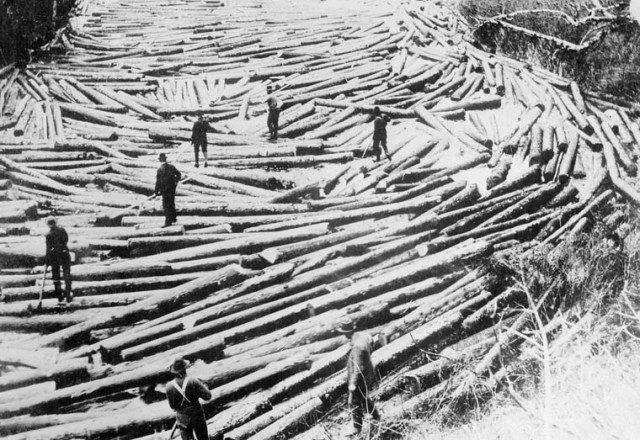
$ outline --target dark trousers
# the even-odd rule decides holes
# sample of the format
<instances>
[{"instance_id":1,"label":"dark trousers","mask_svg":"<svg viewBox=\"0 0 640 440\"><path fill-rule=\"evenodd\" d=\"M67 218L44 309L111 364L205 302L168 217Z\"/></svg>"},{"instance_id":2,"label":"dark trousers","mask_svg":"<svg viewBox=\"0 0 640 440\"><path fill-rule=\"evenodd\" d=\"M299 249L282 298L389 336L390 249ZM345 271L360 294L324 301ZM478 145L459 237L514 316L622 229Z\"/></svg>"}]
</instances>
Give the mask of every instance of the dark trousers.
<instances>
[{"instance_id":1,"label":"dark trousers","mask_svg":"<svg viewBox=\"0 0 640 440\"><path fill-rule=\"evenodd\" d=\"M373 140L373 151L375 155L377 160L380 160L380 156L381 152L380 145L384 150L385 154L388 156L389 154L387 148L387 139L386 135L382 136L380 135L378 136L374 135Z\"/></svg>"},{"instance_id":2,"label":"dark trousers","mask_svg":"<svg viewBox=\"0 0 640 440\"><path fill-rule=\"evenodd\" d=\"M365 412L371 415L375 420L379 420L380 416L373 401L367 395L366 391L357 390L353 392L352 403L350 409L354 426L358 433L362 427L362 423Z\"/></svg>"},{"instance_id":3,"label":"dark trousers","mask_svg":"<svg viewBox=\"0 0 640 440\"><path fill-rule=\"evenodd\" d=\"M277 139L278 135L279 115L279 110L270 110L268 114L267 123L270 134L272 139Z\"/></svg>"},{"instance_id":4,"label":"dark trousers","mask_svg":"<svg viewBox=\"0 0 640 440\"><path fill-rule=\"evenodd\" d=\"M70 298L72 286L70 271L70 259L68 255L53 259L51 265L52 277L56 296L60 300L64 300L61 287L61 276L60 269L62 269L62 274L64 278L65 286L65 294L67 298Z\"/></svg>"},{"instance_id":5,"label":"dark trousers","mask_svg":"<svg viewBox=\"0 0 640 440\"><path fill-rule=\"evenodd\" d=\"M170 192L168 193L163 193L162 196L163 209L165 217L165 226L168 226L176 222L177 216L175 205L175 192Z\"/></svg>"},{"instance_id":6,"label":"dark trousers","mask_svg":"<svg viewBox=\"0 0 640 440\"><path fill-rule=\"evenodd\" d=\"M194 143L193 146L194 146L194 150L195 164L198 165L199 163L199 152L201 149L203 156L203 158L206 165L207 159L207 144L205 143Z\"/></svg>"},{"instance_id":7,"label":"dark trousers","mask_svg":"<svg viewBox=\"0 0 640 440\"><path fill-rule=\"evenodd\" d=\"M206 420L203 415L202 417L191 417L189 422L184 425L182 424L178 424L178 427L182 440L208 440L208 430Z\"/></svg>"}]
</instances>

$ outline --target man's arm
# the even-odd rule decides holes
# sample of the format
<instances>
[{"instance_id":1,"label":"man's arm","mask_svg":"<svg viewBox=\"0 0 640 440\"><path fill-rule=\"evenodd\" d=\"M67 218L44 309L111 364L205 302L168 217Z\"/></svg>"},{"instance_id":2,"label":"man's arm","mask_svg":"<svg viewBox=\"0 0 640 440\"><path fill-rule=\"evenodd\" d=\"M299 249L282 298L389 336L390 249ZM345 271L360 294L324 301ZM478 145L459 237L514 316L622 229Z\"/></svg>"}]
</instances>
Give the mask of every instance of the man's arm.
<instances>
[{"instance_id":1,"label":"man's arm","mask_svg":"<svg viewBox=\"0 0 640 440\"><path fill-rule=\"evenodd\" d=\"M60 228L61 235L62 241L65 246L68 244L68 235L65 229L64 228Z\"/></svg>"},{"instance_id":2,"label":"man's arm","mask_svg":"<svg viewBox=\"0 0 640 440\"><path fill-rule=\"evenodd\" d=\"M158 195L159 195L161 191L160 188L160 176L161 172L159 169L156 176L155 190L155 194Z\"/></svg>"},{"instance_id":3,"label":"man's arm","mask_svg":"<svg viewBox=\"0 0 640 440\"><path fill-rule=\"evenodd\" d=\"M191 142L194 143L195 143L196 139L197 123L198 122L195 122L192 128Z\"/></svg>"},{"instance_id":4,"label":"man's arm","mask_svg":"<svg viewBox=\"0 0 640 440\"><path fill-rule=\"evenodd\" d=\"M45 247L46 245L45 254L45 264L48 265L51 263L50 252L52 246L51 245L51 236L49 232L46 236L45 241Z\"/></svg>"},{"instance_id":5,"label":"man's arm","mask_svg":"<svg viewBox=\"0 0 640 440\"><path fill-rule=\"evenodd\" d=\"M176 183L180 181L182 176L179 170L175 167L173 167L175 179Z\"/></svg>"},{"instance_id":6,"label":"man's arm","mask_svg":"<svg viewBox=\"0 0 640 440\"><path fill-rule=\"evenodd\" d=\"M174 392L171 385L168 384L166 388L166 392L167 398L169 405L172 410L177 410L177 406L175 404L175 400L173 397Z\"/></svg>"},{"instance_id":7,"label":"man's arm","mask_svg":"<svg viewBox=\"0 0 640 440\"><path fill-rule=\"evenodd\" d=\"M198 379L193 379L192 382L196 391L198 398L202 399L206 401L211 399L212 395L210 391L203 382Z\"/></svg>"}]
</instances>

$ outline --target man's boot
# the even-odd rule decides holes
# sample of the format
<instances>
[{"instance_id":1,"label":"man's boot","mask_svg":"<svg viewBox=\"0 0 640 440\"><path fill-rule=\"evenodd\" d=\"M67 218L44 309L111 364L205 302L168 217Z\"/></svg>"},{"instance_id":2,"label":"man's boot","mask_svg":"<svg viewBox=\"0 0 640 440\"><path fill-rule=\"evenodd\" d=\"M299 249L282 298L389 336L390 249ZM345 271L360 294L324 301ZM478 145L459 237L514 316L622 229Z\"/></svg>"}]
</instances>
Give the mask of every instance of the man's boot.
<instances>
[{"instance_id":1,"label":"man's boot","mask_svg":"<svg viewBox=\"0 0 640 440\"><path fill-rule=\"evenodd\" d=\"M59 282L54 282L54 290L56 295L58 299L58 303L61 304L65 303L64 302L64 297L62 292L61 285Z\"/></svg>"}]
</instances>

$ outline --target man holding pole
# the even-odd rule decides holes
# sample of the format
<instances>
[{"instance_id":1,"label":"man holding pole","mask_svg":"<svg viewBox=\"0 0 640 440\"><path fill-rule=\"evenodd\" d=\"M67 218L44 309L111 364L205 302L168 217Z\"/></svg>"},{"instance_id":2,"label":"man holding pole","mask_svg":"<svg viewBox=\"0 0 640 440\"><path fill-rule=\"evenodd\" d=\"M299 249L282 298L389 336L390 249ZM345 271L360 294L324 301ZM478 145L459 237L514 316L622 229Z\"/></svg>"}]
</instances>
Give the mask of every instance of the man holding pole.
<instances>
[{"instance_id":1,"label":"man holding pole","mask_svg":"<svg viewBox=\"0 0 640 440\"><path fill-rule=\"evenodd\" d=\"M165 222L164 226L169 226L177 221L177 215L175 205L175 197L177 185L181 177L181 173L172 165L167 163L167 158L165 153L160 153L159 158L161 164L157 171L155 190L155 195L162 195L163 210L165 217Z\"/></svg>"},{"instance_id":2,"label":"man holding pole","mask_svg":"<svg viewBox=\"0 0 640 440\"><path fill-rule=\"evenodd\" d=\"M274 89L270 84L267 88L267 92L268 94L266 102L268 107L268 112L267 123L270 134L270 140L277 140L278 134L279 116L281 104L277 98L273 94Z\"/></svg>"},{"instance_id":3,"label":"man holding pole","mask_svg":"<svg viewBox=\"0 0 640 440\"><path fill-rule=\"evenodd\" d=\"M387 158L391 160L390 156L387 149L387 132L386 128L387 124L390 120L387 115L382 115L380 108L376 106L374 109L374 118L373 125L374 123L373 140L373 151L376 156L376 161L379 161L381 152L380 145L383 148Z\"/></svg>"},{"instance_id":4,"label":"man holding pole","mask_svg":"<svg viewBox=\"0 0 640 440\"><path fill-rule=\"evenodd\" d=\"M175 379L167 384L166 389L166 393L169 404L176 414L176 426L180 432L182 440L209 440L205 415L199 399L207 400L211 399L212 395L208 389L201 381L196 378L188 377L186 371L187 367L187 363L184 359L178 358L173 363L170 368L170 372L174 375Z\"/></svg>"},{"instance_id":5,"label":"man holding pole","mask_svg":"<svg viewBox=\"0 0 640 440\"><path fill-rule=\"evenodd\" d=\"M68 246L68 235L64 228L58 226L55 218L50 217L46 220L50 231L46 235L45 275L47 266L51 267L53 281L55 292L58 298L59 304L65 300L62 294L60 272L61 267L65 283L65 294L67 302L71 302L73 298L71 287L70 265L71 261Z\"/></svg>"},{"instance_id":6,"label":"man holding pole","mask_svg":"<svg viewBox=\"0 0 640 440\"><path fill-rule=\"evenodd\" d=\"M204 118L203 116L200 116L193 126L192 131L192 135L191 140L194 148L195 160L195 168L199 167L199 151L202 150L204 161L204 165L205 169L208 165L207 160L207 133L211 128L208 122Z\"/></svg>"}]
</instances>

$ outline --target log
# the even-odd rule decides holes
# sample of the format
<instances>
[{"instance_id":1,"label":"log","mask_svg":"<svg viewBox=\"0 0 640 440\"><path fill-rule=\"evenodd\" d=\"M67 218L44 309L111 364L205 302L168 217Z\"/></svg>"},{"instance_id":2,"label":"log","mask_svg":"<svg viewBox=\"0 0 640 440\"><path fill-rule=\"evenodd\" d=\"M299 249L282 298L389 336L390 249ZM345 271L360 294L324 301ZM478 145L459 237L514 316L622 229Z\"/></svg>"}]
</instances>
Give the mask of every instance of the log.
<instances>
[{"instance_id":1,"label":"log","mask_svg":"<svg viewBox=\"0 0 640 440\"><path fill-rule=\"evenodd\" d=\"M372 105L356 104L346 101L341 101L325 99L316 99L314 103L318 106L345 109L353 108L355 111L372 114L376 106ZM378 106L381 112L391 117L402 118L414 118L414 113L410 110L405 110L392 107Z\"/></svg>"},{"instance_id":2,"label":"log","mask_svg":"<svg viewBox=\"0 0 640 440\"><path fill-rule=\"evenodd\" d=\"M89 375L88 370L89 366L85 360L70 360L57 363L52 366L49 360L49 365L40 365L37 369L25 371L20 371L4 374L0 379L0 391L5 392L13 389L32 385L49 381L54 381L58 387L66 386L87 379ZM3 348L3 352L8 352L10 348Z\"/></svg>"},{"instance_id":3,"label":"log","mask_svg":"<svg viewBox=\"0 0 640 440\"><path fill-rule=\"evenodd\" d=\"M521 189L526 186L533 183L538 183L540 180L540 168L537 166L530 166L524 173L512 180L508 180L500 184L493 188L486 194L479 199L479 201L484 201L497 196L502 195L511 191Z\"/></svg>"},{"instance_id":4,"label":"log","mask_svg":"<svg viewBox=\"0 0 640 440\"><path fill-rule=\"evenodd\" d=\"M313 224L321 222L328 222L333 225L337 225L351 222L364 220L370 218L384 217L402 213L418 213L436 205L442 200L442 196L426 194L404 202L390 203L384 206L378 206L368 207L344 211L330 211L318 213L311 217L294 220L268 224L247 228L246 231L251 232L261 232L279 230L284 230L288 228L302 227L307 224Z\"/></svg>"},{"instance_id":5,"label":"log","mask_svg":"<svg viewBox=\"0 0 640 440\"><path fill-rule=\"evenodd\" d=\"M270 357L258 358L250 362L243 361L245 365L238 365L238 361L232 362L218 361L218 372L213 374L209 373L205 377L194 370L193 374L202 379L209 385L223 383L225 378L229 382L211 390L213 395L211 400L205 402L205 411L209 412L210 408L227 400L235 395L255 389L257 385L267 380L292 374L302 369L307 368L309 363L305 356L299 354L290 360L278 362L277 357L275 362L269 366ZM89 435L93 436L102 435L118 432L126 432L135 433L139 435L153 430L154 426L170 421L173 417L173 411L163 402L157 402L148 406L144 414L139 413L133 413L129 410L113 411L109 414L90 419L92 424L88 428L85 422L74 422L33 431L24 435L37 435L53 439L62 439L80 435ZM64 389L58 394L38 399L39 404L44 405L46 401L50 401L74 398L68 392L62 393ZM140 379L131 374L126 378L119 378L120 383L114 383L114 378L107 378L110 382L122 389L126 386L126 381L135 384L140 383ZM157 377L149 377L150 384L169 379L165 365L160 376L156 372ZM84 393L95 393L101 391L97 385L92 388L86 387ZM149 375L151 368L147 372L141 371L137 375ZM26 438L22 435L18 434L7 438ZM16 407L13 412L19 411Z\"/></svg>"},{"instance_id":6,"label":"log","mask_svg":"<svg viewBox=\"0 0 640 440\"><path fill-rule=\"evenodd\" d=\"M96 343L69 352L69 357L78 357L86 355L94 351L118 352L124 348L143 343L170 334L183 330L185 326L183 319L188 316L193 325L197 324L199 315L207 315L199 312L225 301L230 301L237 297L269 286L287 279L293 269L293 265L288 264L278 267L273 267L234 286L220 290L216 295L194 303L190 305L140 324L130 330L122 332Z\"/></svg>"},{"instance_id":7,"label":"log","mask_svg":"<svg viewBox=\"0 0 640 440\"><path fill-rule=\"evenodd\" d=\"M315 397L292 411L291 412L249 438L251 440L274 440L284 435L290 436L298 433L302 424L308 426L315 423L323 412L325 405L321 398Z\"/></svg>"},{"instance_id":8,"label":"log","mask_svg":"<svg viewBox=\"0 0 640 440\"><path fill-rule=\"evenodd\" d=\"M489 175L486 180L486 188L489 190L504 182L506 179L510 169L511 165L511 161L507 159L503 158L496 167L494 167ZM533 155L530 155L530 164L533 160ZM533 147L533 140L532 145Z\"/></svg>"},{"instance_id":9,"label":"log","mask_svg":"<svg viewBox=\"0 0 640 440\"><path fill-rule=\"evenodd\" d=\"M82 323L34 340L29 345L36 347L52 346L63 343L74 337L85 334L93 329L121 323L136 317L151 316L160 312L159 308L166 307L176 307L185 301L192 300L205 294L209 294L212 287L220 288L226 285L233 284L244 278L251 276L252 272L235 265L229 265L207 276L203 276L180 286L169 289L164 293L139 302L109 316L102 316L96 319L90 319Z\"/></svg>"},{"instance_id":10,"label":"log","mask_svg":"<svg viewBox=\"0 0 640 440\"><path fill-rule=\"evenodd\" d=\"M604 203L610 198L613 194L611 190L606 190L596 197L577 214L573 216L570 220L543 241L542 244L550 243L554 241L558 238L566 231L573 227L579 220L592 210Z\"/></svg>"},{"instance_id":11,"label":"log","mask_svg":"<svg viewBox=\"0 0 640 440\"><path fill-rule=\"evenodd\" d=\"M565 154L563 157L558 173L558 178L560 182L564 185L568 183L571 177L573 169L574 164L576 159L578 148L580 144L580 140L576 133L571 133L569 143Z\"/></svg>"},{"instance_id":12,"label":"log","mask_svg":"<svg viewBox=\"0 0 640 440\"><path fill-rule=\"evenodd\" d=\"M197 273L176 274L160 276L150 276L138 278L113 279L109 279L98 281L79 281L74 284L74 294L77 296L105 294L110 293L131 292L158 289L165 287L174 287L196 279L207 272L200 272ZM42 287L34 286L32 287L16 287L3 289L5 297L5 301L9 302L25 300L32 300L37 299ZM46 296L53 297L54 293L54 287L50 284L43 289Z\"/></svg>"},{"instance_id":13,"label":"log","mask_svg":"<svg viewBox=\"0 0 640 440\"><path fill-rule=\"evenodd\" d=\"M498 223L502 221L514 218L525 212L528 212L532 207L536 209L544 205L562 189L561 185L556 183L551 183L543 186L525 197L525 198L514 204L510 207L501 211L478 225L480 227Z\"/></svg>"}]
</instances>

